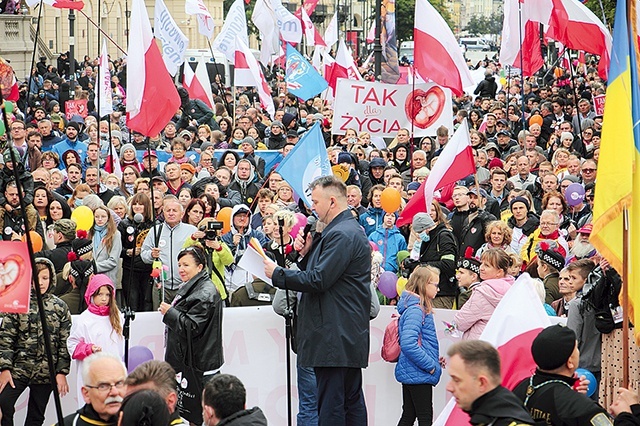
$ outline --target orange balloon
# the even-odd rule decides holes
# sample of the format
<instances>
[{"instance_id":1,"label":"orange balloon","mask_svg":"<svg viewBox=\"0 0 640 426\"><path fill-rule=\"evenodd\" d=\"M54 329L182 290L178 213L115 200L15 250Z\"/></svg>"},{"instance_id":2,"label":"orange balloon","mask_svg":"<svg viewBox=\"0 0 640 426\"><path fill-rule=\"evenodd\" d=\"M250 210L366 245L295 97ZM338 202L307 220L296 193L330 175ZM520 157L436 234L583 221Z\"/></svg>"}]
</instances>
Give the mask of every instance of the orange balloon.
<instances>
[{"instance_id":1,"label":"orange balloon","mask_svg":"<svg viewBox=\"0 0 640 426\"><path fill-rule=\"evenodd\" d=\"M230 207L225 207L221 209L220 209L216 217L216 220L222 222L223 226L222 233L226 233L230 231L231 229L231 218L232 208Z\"/></svg>"},{"instance_id":2,"label":"orange balloon","mask_svg":"<svg viewBox=\"0 0 640 426\"><path fill-rule=\"evenodd\" d=\"M30 231L29 230L32 247L33 252L35 253L41 251L43 248L43 241L42 237L36 232L34 231ZM21 241L26 242L26 235L21 236Z\"/></svg>"},{"instance_id":3,"label":"orange balloon","mask_svg":"<svg viewBox=\"0 0 640 426\"><path fill-rule=\"evenodd\" d=\"M543 122L543 117L539 115L535 114L537 115L532 115L529 120L529 125L537 124L541 126L542 126Z\"/></svg>"},{"instance_id":4,"label":"orange balloon","mask_svg":"<svg viewBox=\"0 0 640 426\"><path fill-rule=\"evenodd\" d=\"M394 213L400 208L401 204L401 194L397 190L393 188L388 187L383 190L381 197L381 202L382 208L385 212L390 213Z\"/></svg>"}]
</instances>

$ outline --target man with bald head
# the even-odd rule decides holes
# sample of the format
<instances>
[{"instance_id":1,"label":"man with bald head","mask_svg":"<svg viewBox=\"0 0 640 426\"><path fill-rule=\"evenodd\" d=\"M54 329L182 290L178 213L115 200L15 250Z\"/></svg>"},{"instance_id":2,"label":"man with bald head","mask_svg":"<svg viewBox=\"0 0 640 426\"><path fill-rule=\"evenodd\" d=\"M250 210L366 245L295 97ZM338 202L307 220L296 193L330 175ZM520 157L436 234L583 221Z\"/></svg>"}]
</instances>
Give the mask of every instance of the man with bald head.
<instances>
[{"instance_id":1,"label":"man with bald head","mask_svg":"<svg viewBox=\"0 0 640 426\"><path fill-rule=\"evenodd\" d=\"M127 374L126 366L117 356L104 352L98 352L84 359L82 374L83 378L82 394L85 404L80 409L64 418L64 426L93 426L98 425L105 426L116 425L118 420L117 415L120 409L125 393L125 381Z\"/></svg>"},{"instance_id":2,"label":"man with bald head","mask_svg":"<svg viewBox=\"0 0 640 426\"><path fill-rule=\"evenodd\" d=\"M421 168L427 166L427 155L425 151L421 150L415 150L412 155L412 159L411 161L412 167L400 174L402 178L405 188L412 180L412 172Z\"/></svg>"}]
</instances>

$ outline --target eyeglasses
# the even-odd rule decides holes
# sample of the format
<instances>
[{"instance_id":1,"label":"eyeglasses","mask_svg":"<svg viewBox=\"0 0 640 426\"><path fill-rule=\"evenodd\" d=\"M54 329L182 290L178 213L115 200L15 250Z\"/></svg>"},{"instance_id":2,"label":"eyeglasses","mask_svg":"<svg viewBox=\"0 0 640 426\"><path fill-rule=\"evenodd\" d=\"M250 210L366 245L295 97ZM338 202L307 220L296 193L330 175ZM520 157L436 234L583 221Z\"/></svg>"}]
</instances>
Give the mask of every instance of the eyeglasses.
<instances>
[{"instance_id":1,"label":"eyeglasses","mask_svg":"<svg viewBox=\"0 0 640 426\"><path fill-rule=\"evenodd\" d=\"M180 258L182 253L189 253L193 255L196 260L198 260L199 264L203 264L202 265L206 264L203 253L202 254L202 249L199 249L194 246L190 246L190 247L185 248L178 254L178 258Z\"/></svg>"},{"instance_id":2,"label":"eyeglasses","mask_svg":"<svg viewBox=\"0 0 640 426\"><path fill-rule=\"evenodd\" d=\"M84 386L91 389L96 389L100 392L102 393L110 391L114 387L119 390L123 388L125 384L124 380L121 380L117 382L112 384L110 383L100 383L96 386L86 385Z\"/></svg>"},{"instance_id":3,"label":"eyeglasses","mask_svg":"<svg viewBox=\"0 0 640 426\"><path fill-rule=\"evenodd\" d=\"M590 168L589 168L582 169L582 172L585 173L592 173L596 171L596 169Z\"/></svg>"},{"instance_id":4,"label":"eyeglasses","mask_svg":"<svg viewBox=\"0 0 640 426\"><path fill-rule=\"evenodd\" d=\"M540 222L540 226L556 226L559 224L556 222Z\"/></svg>"},{"instance_id":5,"label":"eyeglasses","mask_svg":"<svg viewBox=\"0 0 640 426\"><path fill-rule=\"evenodd\" d=\"M436 287L439 287L439 282L430 282L427 284L432 285Z\"/></svg>"},{"instance_id":6,"label":"eyeglasses","mask_svg":"<svg viewBox=\"0 0 640 426\"><path fill-rule=\"evenodd\" d=\"M20 126L18 127L11 127L11 131L24 130L25 130L25 127Z\"/></svg>"},{"instance_id":7,"label":"eyeglasses","mask_svg":"<svg viewBox=\"0 0 640 426\"><path fill-rule=\"evenodd\" d=\"M201 158L201 163L210 163L213 161L209 158Z\"/></svg>"}]
</instances>

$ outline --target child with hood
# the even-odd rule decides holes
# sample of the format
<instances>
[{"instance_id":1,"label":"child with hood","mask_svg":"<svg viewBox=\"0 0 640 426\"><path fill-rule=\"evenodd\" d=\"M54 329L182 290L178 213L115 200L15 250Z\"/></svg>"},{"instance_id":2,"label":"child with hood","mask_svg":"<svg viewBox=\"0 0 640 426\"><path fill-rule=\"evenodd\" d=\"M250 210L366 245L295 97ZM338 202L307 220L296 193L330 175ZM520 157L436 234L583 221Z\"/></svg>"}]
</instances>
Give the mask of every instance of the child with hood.
<instances>
[{"instance_id":1,"label":"child with hood","mask_svg":"<svg viewBox=\"0 0 640 426\"><path fill-rule=\"evenodd\" d=\"M91 276L84 297L87 307L73 323L70 336L67 344L68 350L72 357L77 363L77 371L82 371L83 360L94 353L99 352L108 352L124 359L123 319L115 301L115 287L109 276L102 274ZM84 404L81 389L83 385L82 375L78 373L77 381L78 403L81 408Z\"/></svg>"},{"instance_id":2,"label":"child with hood","mask_svg":"<svg viewBox=\"0 0 640 426\"><path fill-rule=\"evenodd\" d=\"M368 240L377 244L379 250L384 257L384 262L383 266L384 270L396 273L398 272L398 262L397 258L398 252L407 249L407 243L404 237L395 225L397 217L395 213L384 213L382 226L378 228L369 235Z\"/></svg>"}]
</instances>

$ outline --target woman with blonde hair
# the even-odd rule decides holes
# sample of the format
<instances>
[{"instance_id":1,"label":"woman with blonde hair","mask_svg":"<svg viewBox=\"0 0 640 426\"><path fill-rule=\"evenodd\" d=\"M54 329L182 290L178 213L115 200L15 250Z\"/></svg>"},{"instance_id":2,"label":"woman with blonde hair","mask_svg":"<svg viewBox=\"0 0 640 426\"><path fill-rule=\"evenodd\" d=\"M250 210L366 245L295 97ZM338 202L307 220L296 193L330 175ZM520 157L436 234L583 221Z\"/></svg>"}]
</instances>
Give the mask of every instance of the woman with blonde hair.
<instances>
[{"instance_id":1,"label":"woman with blonde hair","mask_svg":"<svg viewBox=\"0 0 640 426\"><path fill-rule=\"evenodd\" d=\"M93 253L95 273L107 275L113 283L120 284L117 280L118 268L118 261L121 255L122 247L121 237L111 212L106 206L100 206L94 210L94 223L89 232L89 237L93 242Z\"/></svg>"},{"instance_id":2,"label":"woman with blonde hair","mask_svg":"<svg viewBox=\"0 0 640 426\"><path fill-rule=\"evenodd\" d=\"M500 220L490 222L486 227L485 234L485 243L479 248L475 254L475 257L481 258L483 252L492 248L499 248L504 250L509 254L516 254L510 246L513 232L511 228L504 222Z\"/></svg>"},{"instance_id":3,"label":"woman with blonde hair","mask_svg":"<svg viewBox=\"0 0 640 426\"><path fill-rule=\"evenodd\" d=\"M431 425L433 416L433 387L438 384L442 372L442 368L439 361L439 347L433 314L432 302L439 290L439 269L429 266L417 266L411 274L398 302L397 309L400 316L398 320L398 330L399 342L401 350L395 370L396 380L402 384L403 410L398 426L412 426L417 418L419 426Z\"/></svg>"},{"instance_id":4,"label":"woman with blonde hair","mask_svg":"<svg viewBox=\"0 0 640 426\"><path fill-rule=\"evenodd\" d=\"M296 203L293 193L293 189L287 182L283 180L278 186L273 202L281 208L285 208L291 204Z\"/></svg>"},{"instance_id":5,"label":"woman with blonde hair","mask_svg":"<svg viewBox=\"0 0 640 426\"><path fill-rule=\"evenodd\" d=\"M463 332L462 339L467 340L478 339L498 304L514 282L514 278L508 274L514 259L501 248L491 248L484 251L481 258L480 273L481 283L474 287L468 300L460 310L454 315L454 322L458 330Z\"/></svg>"}]
</instances>

